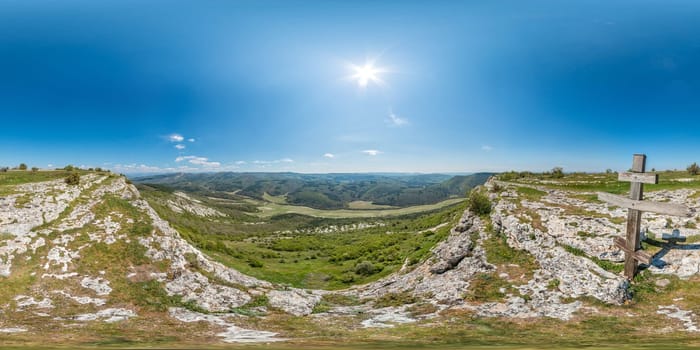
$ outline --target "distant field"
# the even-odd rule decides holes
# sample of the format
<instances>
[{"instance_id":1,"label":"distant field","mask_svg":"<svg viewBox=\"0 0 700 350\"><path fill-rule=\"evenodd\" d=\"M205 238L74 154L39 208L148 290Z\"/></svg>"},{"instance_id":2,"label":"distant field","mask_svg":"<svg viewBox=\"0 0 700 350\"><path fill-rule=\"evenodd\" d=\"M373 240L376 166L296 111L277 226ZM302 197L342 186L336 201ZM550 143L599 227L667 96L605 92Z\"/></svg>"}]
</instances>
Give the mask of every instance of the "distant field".
<instances>
[{"instance_id":1,"label":"distant field","mask_svg":"<svg viewBox=\"0 0 700 350\"><path fill-rule=\"evenodd\" d=\"M349 209L357 210L368 209L391 209L396 208L398 207L387 205L377 205L371 202L367 201L355 201L348 203L348 205Z\"/></svg>"},{"instance_id":2,"label":"distant field","mask_svg":"<svg viewBox=\"0 0 700 350\"><path fill-rule=\"evenodd\" d=\"M344 218L373 218L405 215L431 211L444 208L448 206L463 202L467 198L453 198L434 204L391 209L363 209L365 210L356 209L321 210L303 206L280 204L278 200L274 202L268 202L252 199L246 199L245 201L258 207L260 213L253 213L257 216L263 218L286 214L297 214L323 218L333 218L337 219Z\"/></svg>"}]
</instances>

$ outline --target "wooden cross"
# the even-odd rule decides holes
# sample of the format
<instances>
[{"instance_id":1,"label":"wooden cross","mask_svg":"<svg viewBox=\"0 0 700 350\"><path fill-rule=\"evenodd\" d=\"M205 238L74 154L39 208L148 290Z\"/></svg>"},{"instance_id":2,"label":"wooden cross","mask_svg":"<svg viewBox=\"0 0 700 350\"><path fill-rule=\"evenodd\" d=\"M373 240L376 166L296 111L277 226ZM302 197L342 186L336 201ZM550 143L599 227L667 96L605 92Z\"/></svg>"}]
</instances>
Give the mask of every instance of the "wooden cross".
<instances>
[{"instance_id":1,"label":"wooden cross","mask_svg":"<svg viewBox=\"0 0 700 350\"><path fill-rule=\"evenodd\" d=\"M618 180L631 182L630 194L628 198L601 192L598 193L598 199L613 205L628 208L628 216L626 234L626 239L619 237L614 238L614 244L625 252L625 267L624 274L630 280L635 276L639 263L650 264L654 256L641 250L641 220L642 212L646 211L675 216L689 216L690 212L687 207L678 204L642 201L643 195L643 184L658 184L658 175L653 173L645 173L646 156L641 154L634 154L633 165L630 172L619 173Z\"/></svg>"}]
</instances>

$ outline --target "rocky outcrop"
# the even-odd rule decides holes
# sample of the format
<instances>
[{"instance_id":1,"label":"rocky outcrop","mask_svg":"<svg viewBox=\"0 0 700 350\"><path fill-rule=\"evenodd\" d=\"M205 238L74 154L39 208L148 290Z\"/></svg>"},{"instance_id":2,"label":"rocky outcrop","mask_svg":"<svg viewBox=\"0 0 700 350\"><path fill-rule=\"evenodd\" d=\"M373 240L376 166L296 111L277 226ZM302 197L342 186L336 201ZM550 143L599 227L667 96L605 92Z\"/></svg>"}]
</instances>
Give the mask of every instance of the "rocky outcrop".
<instances>
[{"instance_id":1,"label":"rocky outcrop","mask_svg":"<svg viewBox=\"0 0 700 350\"><path fill-rule=\"evenodd\" d=\"M167 201L167 204L170 209L177 213L187 212L199 216L207 217L226 216L219 211L201 204L202 202L189 196L182 192L175 192L173 198Z\"/></svg>"},{"instance_id":2,"label":"rocky outcrop","mask_svg":"<svg viewBox=\"0 0 700 350\"><path fill-rule=\"evenodd\" d=\"M409 293L417 297L429 299L435 303L447 305L456 305L464 303L463 296L469 285L469 281L476 273L491 271L494 267L486 261L483 249L472 242L472 235L478 236L483 233L481 219L465 211L456 227L452 229L447 239L433 248L431 257L419 264L415 268L394 274L368 285L351 288L349 293L355 293L361 298L375 299L387 294Z\"/></svg>"},{"instance_id":3,"label":"rocky outcrop","mask_svg":"<svg viewBox=\"0 0 700 350\"><path fill-rule=\"evenodd\" d=\"M281 291L271 283L253 278L213 261L187 242L142 199L133 185L127 184L123 177L90 174L82 177L80 187L68 186L62 180L18 186L16 194L0 198L0 233L12 236L0 242L0 275L12 276L12 262L19 257L28 260L35 260L43 272L37 278L58 281L65 286L64 290L57 289L48 293L38 292L33 295L19 295L13 300L17 312L54 309L55 302L74 303L74 310L83 309L90 312L66 314L57 309L54 320L66 322L120 322L138 316L135 310L128 308L103 307L112 304L113 278L120 278L136 281L156 280L162 282L165 290L170 296L179 296L183 303L194 303L198 308L212 312L229 312L250 302L253 295L268 295L271 306L295 315L308 315L321 298L319 293L297 290ZM152 224L154 231L136 238L137 242L146 248L146 255L153 263L167 261L167 271L149 270L147 274L132 266L124 276L109 276L102 270L97 276L80 273L84 250L100 243L110 246L120 242L128 244L131 240L125 232L125 226L135 225L135 220L118 212L96 214L95 208L105 200L106 196L114 196L126 200ZM227 328L222 334L226 341L275 341L274 333L251 331L240 328L218 316L202 319ZM200 208L200 203L192 202L188 208L202 215L220 215ZM19 206L14 204L22 196L29 196L29 203ZM175 319L186 318L187 312L174 310ZM179 196L184 201L195 201L188 197ZM6 332L21 328L5 327ZM51 316L42 310L42 317ZM43 247L43 254L36 253Z\"/></svg>"},{"instance_id":4,"label":"rocky outcrop","mask_svg":"<svg viewBox=\"0 0 700 350\"><path fill-rule=\"evenodd\" d=\"M314 292L297 289L279 291L278 290L270 291L267 295L270 306L283 310L288 313L298 316L310 315L315 305L321 300L321 295Z\"/></svg>"}]
</instances>

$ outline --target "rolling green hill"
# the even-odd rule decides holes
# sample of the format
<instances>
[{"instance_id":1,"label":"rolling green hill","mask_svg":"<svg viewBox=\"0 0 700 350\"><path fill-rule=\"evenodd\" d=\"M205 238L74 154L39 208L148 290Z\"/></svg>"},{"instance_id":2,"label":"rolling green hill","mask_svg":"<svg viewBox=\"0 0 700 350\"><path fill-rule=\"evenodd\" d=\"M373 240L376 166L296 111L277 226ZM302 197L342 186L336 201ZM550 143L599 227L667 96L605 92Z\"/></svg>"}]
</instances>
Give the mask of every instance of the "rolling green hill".
<instances>
[{"instance_id":1,"label":"rolling green hill","mask_svg":"<svg viewBox=\"0 0 700 350\"><path fill-rule=\"evenodd\" d=\"M454 197L461 197L472 188L484 183L492 174L488 173L454 176L439 174L301 174L294 173L226 173L188 174L171 174L142 177L134 179L136 183L152 185L215 197L227 197L232 193L261 200L266 193L272 196L283 196L287 204L306 206L318 209L337 209L352 208L350 203L360 201L378 205L402 207L436 203Z\"/></svg>"}]
</instances>

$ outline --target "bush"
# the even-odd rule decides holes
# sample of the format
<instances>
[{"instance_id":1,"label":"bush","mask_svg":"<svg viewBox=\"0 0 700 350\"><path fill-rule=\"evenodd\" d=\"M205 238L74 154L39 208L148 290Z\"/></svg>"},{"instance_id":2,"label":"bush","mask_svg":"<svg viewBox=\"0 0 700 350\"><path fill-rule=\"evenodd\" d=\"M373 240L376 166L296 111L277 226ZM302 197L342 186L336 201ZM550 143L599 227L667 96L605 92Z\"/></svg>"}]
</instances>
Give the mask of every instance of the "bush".
<instances>
[{"instance_id":1,"label":"bush","mask_svg":"<svg viewBox=\"0 0 700 350\"><path fill-rule=\"evenodd\" d=\"M369 276L377 272L377 268L371 262L367 261L364 261L359 263L355 266L355 270L354 270L356 274L365 276Z\"/></svg>"},{"instance_id":2,"label":"bush","mask_svg":"<svg viewBox=\"0 0 700 350\"><path fill-rule=\"evenodd\" d=\"M21 163L18 167L19 170L27 170L27 165L25 163Z\"/></svg>"},{"instance_id":3,"label":"bush","mask_svg":"<svg viewBox=\"0 0 700 350\"><path fill-rule=\"evenodd\" d=\"M253 258L249 258L247 261L250 267L257 268L261 268L263 267L263 263L262 262L258 260Z\"/></svg>"},{"instance_id":4,"label":"bush","mask_svg":"<svg viewBox=\"0 0 700 350\"><path fill-rule=\"evenodd\" d=\"M64 168L65 171L72 171L76 168L74 166L70 165L66 165Z\"/></svg>"},{"instance_id":5,"label":"bush","mask_svg":"<svg viewBox=\"0 0 700 350\"><path fill-rule=\"evenodd\" d=\"M700 167L695 161L694 163L690 165L687 167L687 171L692 175L698 175L700 172Z\"/></svg>"},{"instance_id":6,"label":"bush","mask_svg":"<svg viewBox=\"0 0 700 350\"><path fill-rule=\"evenodd\" d=\"M560 178L564 177L563 167L554 167L551 172L553 178Z\"/></svg>"},{"instance_id":7,"label":"bush","mask_svg":"<svg viewBox=\"0 0 700 350\"><path fill-rule=\"evenodd\" d=\"M8 171L8 167L0 167L0 172L6 172Z\"/></svg>"},{"instance_id":8,"label":"bush","mask_svg":"<svg viewBox=\"0 0 700 350\"><path fill-rule=\"evenodd\" d=\"M79 185L80 181L80 175L76 173L72 173L65 178L65 183L69 185L75 186Z\"/></svg>"},{"instance_id":9,"label":"bush","mask_svg":"<svg viewBox=\"0 0 700 350\"><path fill-rule=\"evenodd\" d=\"M478 215L488 215L491 211L491 203L487 196L476 190L473 190L470 194L468 201L468 207L471 212Z\"/></svg>"},{"instance_id":10,"label":"bush","mask_svg":"<svg viewBox=\"0 0 700 350\"><path fill-rule=\"evenodd\" d=\"M32 167L31 170L32 172L36 172L40 169L37 167Z\"/></svg>"},{"instance_id":11,"label":"bush","mask_svg":"<svg viewBox=\"0 0 700 350\"><path fill-rule=\"evenodd\" d=\"M351 283L355 281L355 276L351 273L345 273L340 277L340 281L343 283L347 284Z\"/></svg>"}]
</instances>

